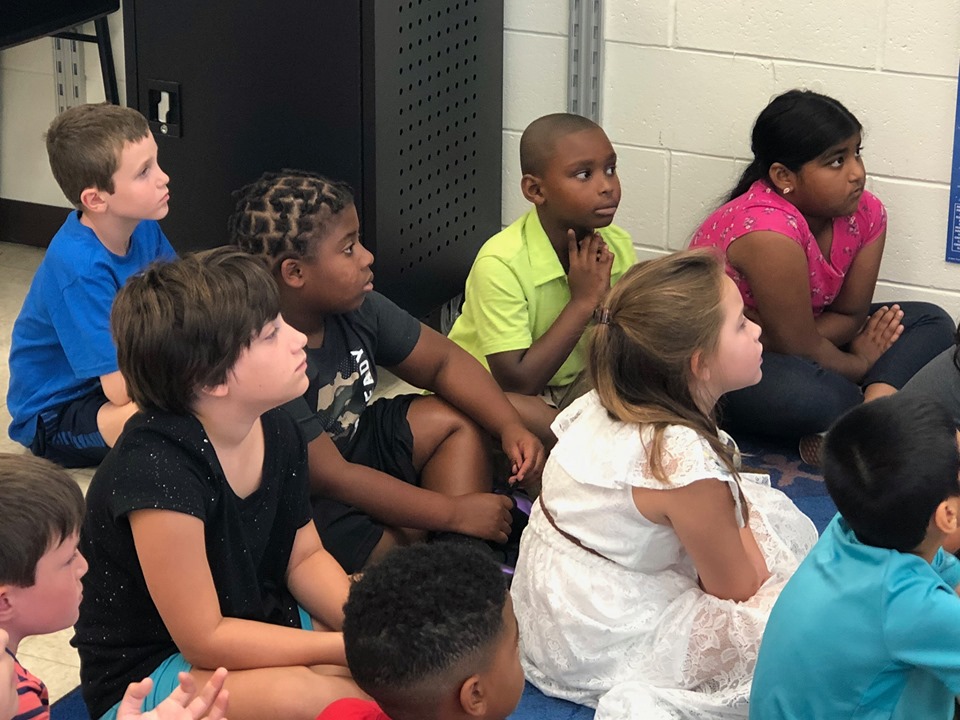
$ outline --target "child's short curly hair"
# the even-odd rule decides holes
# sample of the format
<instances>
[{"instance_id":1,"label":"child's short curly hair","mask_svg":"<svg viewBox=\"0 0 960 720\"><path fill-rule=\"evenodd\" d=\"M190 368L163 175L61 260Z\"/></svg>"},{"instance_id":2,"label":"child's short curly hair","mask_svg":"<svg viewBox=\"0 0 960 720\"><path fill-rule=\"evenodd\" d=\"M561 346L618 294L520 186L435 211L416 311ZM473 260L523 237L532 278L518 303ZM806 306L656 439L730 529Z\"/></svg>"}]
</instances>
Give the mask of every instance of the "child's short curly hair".
<instances>
[{"instance_id":1,"label":"child's short curly hair","mask_svg":"<svg viewBox=\"0 0 960 720\"><path fill-rule=\"evenodd\" d=\"M234 193L237 200L235 211L228 221L228 230L230 241L249 254L264 256L275 267L287 258L308 258L312 256L315 242L323 236L331 219L344 209L354 204L354 197L349 185L309 171L285 169L279 172L264 173L259 179Z\"/></svg>"},{"instance_id":2,"label":"child's short curly hair","mask_svg":"<svg viewBox=\"0 0 960 720\"><path fill-rule=\"evenodd\" d=\"M57 546L74 533L79 531L83 518L85 505L83 495L78 485L62 468L47 460L35 456L0 453L0 583L24 587L31 587L36 582L36 567L42 556L50 549Z\"/></svg>"},{"instance_id":3,"label":"child's short curly hair","mask_svg":"<svg viewBox=\"0 0 960 720\"><path fill-rule=\"evenodd\" d=\"M487 667L504 624L503 611L507 597L506 583L498 565L480 550L469 545L449 542L397 549L366 572L351 589L344 611L345 615L343 630L348 664L358 685L380 702L389 699L391 704L422 703L447 691L473 673ZM450 671L465 671L462 677Z\"/></svg>"}]
</instances>

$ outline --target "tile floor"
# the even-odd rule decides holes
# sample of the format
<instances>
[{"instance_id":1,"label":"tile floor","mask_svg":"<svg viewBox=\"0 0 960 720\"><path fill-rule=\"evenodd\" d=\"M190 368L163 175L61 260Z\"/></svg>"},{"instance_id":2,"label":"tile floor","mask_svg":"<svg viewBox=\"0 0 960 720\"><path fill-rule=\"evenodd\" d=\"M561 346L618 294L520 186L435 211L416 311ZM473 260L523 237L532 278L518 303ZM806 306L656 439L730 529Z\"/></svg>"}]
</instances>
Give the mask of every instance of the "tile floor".
<instances>
[{"instance_id":1,"label":"tile floor","mask_svg":"<svg viewBox=\"0 0 960 720\"><path fill-rule=\"evenodd\" d=\"M18 314L34 273L43 256L43 249L0 242L0 352L3 360L0 366L0 452L28 452L6 435L11 418L6 407L6 396L9 379L8 358L13 324ZM79 685L79 661L76 651L68 644L73 632L70 628L54 634L27 638L21 644L17 655L22 664L47 684L52 703ZM382 370L376 396L390 396L414 389ZM85 492L93 474L93 468L69 471Z\"/></svg>"},{"instance_id":2,"label":"tile floor","mask_svg":"<svg viewBox=\"0 0 960 720\"><path fill-rule=\"evenodd\" d=\"M0 452L28 452L6 435L10 417L6 407L6 396L9 379L8 359L12 327L36 269L43 256L43 249L0 242L0 335L0 350L3 360L0 367ZM17 655L22 664L47 684L52 702L79 685L79 660L76 652L68 643L74 631L67 629L54 634L27 638L21 644ZM93 473L91 469L69 471L85 492Z\"/></svg>"}]
</instances>

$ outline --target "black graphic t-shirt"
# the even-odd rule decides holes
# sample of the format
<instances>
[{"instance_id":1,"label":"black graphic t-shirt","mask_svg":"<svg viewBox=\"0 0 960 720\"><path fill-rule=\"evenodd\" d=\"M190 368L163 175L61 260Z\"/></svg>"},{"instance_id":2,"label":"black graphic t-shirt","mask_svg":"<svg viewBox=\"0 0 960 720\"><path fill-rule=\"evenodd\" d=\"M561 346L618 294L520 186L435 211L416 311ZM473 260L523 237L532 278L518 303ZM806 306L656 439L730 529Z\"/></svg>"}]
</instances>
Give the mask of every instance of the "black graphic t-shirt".
<instances>
[{"instance_id":1,"label":"black graphic t-shirt","mask_svg":"<svg viewBox=\"0 0 960 720\"><path fill-rule=\"evenodd\" d=\"M304 396L288 403L284 406L298 420L308 443L324 432L329 434L341 452L345 451L354 435L361 415L371 398L377 383L377 364L389 367L400 363L409 356L420 337L420 322L378 292L371 292L359 309L345 314L330 316L326 320L322 347L307 350L309 386Z\"/></svg>"}]
</instances>

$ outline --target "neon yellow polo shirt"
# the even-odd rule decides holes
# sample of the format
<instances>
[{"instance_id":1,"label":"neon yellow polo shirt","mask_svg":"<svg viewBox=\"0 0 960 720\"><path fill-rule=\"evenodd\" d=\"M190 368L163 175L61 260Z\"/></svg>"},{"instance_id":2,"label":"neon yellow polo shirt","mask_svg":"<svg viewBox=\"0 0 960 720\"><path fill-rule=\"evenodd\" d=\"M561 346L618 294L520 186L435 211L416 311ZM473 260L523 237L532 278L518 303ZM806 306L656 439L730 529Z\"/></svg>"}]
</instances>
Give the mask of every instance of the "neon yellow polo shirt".
<instances>
[{"instance_id":1,"label":"neon yellow polo shirt","mask_svg":"<svg viewBox=\"0 0 960 720\"><path fill-rule=\"evenodd\" d=\"M501 352L527 349L549 329L570 299L567 277L534 208L485 243L479 252L466 281L465 298L461 314L450 331L449 338L475 357L489 370L486 356ZM598 231L614 255L610 284L614 284L637 259L629 234L612 225ZM573 382L586 365L586 337L582 338L548 384L563 387Z\"/></svg>"}]
</instances>

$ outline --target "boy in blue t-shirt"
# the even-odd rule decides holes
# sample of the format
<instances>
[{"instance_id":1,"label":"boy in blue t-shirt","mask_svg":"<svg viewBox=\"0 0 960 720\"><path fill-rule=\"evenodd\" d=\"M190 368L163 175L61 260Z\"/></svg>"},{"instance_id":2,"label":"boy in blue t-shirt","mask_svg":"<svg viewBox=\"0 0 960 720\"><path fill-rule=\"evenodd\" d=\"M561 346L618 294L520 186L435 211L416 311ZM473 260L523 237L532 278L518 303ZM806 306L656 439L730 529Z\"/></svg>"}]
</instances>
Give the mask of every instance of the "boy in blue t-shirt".
<instances>
[{"instance_id":1,"label":"boy in blue t-shirt","mask_svg":"<svg viewBox=\"0 0 960 720\"><path fill-rule=\"evenodd\" d=\"M750 700L750 717L765 720L804 718L954 718L954 697L960 694L960 562L947 550L956 551L960 496L957 432L948 412L935 402L896 395L857 407L837 421L825 439L823 468L827 487L840 512L785 587L770 616L759 653Z\"/></svg>"},{"instance_id":2,"label":"boy in blue t-shirt","mask_svg":"<svg viewBox=\"0 0 960 720\"><path fill-rule=\"evenodd\" d=\"M157 259L174 259L175 253L157 223L168 213L168 177L157 164L157 147L144 117L133 109L106 104L72 107L53 120L45 138L52 172L64 193L76 207L53 238L38 269L13 329L7 406L13 419L8 434L36 454L70 467L97 465L118 437L127 419L137 411L118 369L116 351L109 330L109 316L114 297L127 278Z\"/></svg>"}]
</instances>

